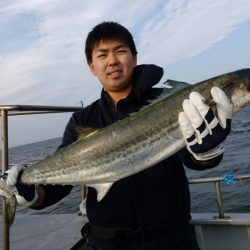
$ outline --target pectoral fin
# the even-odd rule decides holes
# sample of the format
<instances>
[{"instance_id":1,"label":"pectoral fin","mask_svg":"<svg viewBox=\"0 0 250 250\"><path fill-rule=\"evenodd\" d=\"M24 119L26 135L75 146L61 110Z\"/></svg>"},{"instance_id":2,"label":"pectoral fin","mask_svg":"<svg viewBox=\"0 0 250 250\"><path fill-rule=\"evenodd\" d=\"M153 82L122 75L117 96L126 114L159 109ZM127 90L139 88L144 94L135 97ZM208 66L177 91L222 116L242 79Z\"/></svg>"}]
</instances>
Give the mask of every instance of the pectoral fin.
<instances>
[{"instance_id":1,"label":"pectoral fin","mask_svg":"<svg viewBox=\"0 0 250 250\"><path fill-rule=\"evenodd\" d=\"M114 183L103 183L101 184L96 184L86 185L94 188L95 188L95 189L97 193L97 199L99 203L104 197L110 189L113 184Z\"/></svg>"}]
</instances>

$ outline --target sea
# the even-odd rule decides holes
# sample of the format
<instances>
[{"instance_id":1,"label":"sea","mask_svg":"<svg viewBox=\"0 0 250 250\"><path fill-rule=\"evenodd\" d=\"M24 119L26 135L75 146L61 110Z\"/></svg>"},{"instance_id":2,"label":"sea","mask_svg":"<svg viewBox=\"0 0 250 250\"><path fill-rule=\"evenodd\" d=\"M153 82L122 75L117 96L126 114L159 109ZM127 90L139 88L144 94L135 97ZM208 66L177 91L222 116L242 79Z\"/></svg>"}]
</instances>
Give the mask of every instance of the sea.
<instances>
[{"instance_id":1,"label":"sea","mask_svg":"<svg viewBox=\"0 0 250 250\"><path fill-rule=\"evenodd\" d=\"M198 178L219 177L224 177L227 175L246 175L250 174L250 106L248 108L239 113L232 121L232 131L225 143L225 151L223 160L219 165L212 169L201 171L197 171L186 168L186 173L189 180ZM48 140L11 148L9 150L9 164L31 164L40 160L53 153L61 143L61 138L56 138ZM227 184L222 181L221 186L224 212L229 213L233 212L238 213L250 212L250 179L239 181L233 184ZM217 212L217 205L215 195L215 186L212 182L205 184L190 184L191 200L191 212ZM20 207L17 208L17 213L24 214L52 214L77 213L79 210L79 205L81 201L80 186L76 186L68 196L61 201L54 205L39 211L29 209Z\"/></svg>"}]
</instances>

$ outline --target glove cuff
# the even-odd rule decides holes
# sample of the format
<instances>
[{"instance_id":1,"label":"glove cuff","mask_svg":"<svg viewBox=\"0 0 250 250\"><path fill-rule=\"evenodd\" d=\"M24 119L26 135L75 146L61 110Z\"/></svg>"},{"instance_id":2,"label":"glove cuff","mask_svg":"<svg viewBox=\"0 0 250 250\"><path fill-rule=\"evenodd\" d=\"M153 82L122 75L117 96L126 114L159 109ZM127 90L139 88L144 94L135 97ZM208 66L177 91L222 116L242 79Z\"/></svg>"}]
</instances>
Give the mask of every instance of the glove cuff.
<instances>
[{"instance_id":1,"label":"glove cuff","mask_svg":"<svg viewBox=\"0 0 250 250\"><path fill-rule=\"evenodd\" d=\"M209 151L202 153L197 154L193 153L189 147L187 147L189 151L193 156L196 160L201 161L207 161L217 157L225 152L224 151L223 143L222 143L220 144L216 147Z\"/></svg>"},{"instance_id":2,"label":"glove cuff","mask_svg":"<svg viewBox=\"0 0 250 250\"><path fill-rule=\"evenodd\" d=\"M34 198L32 200L28 201L22 196L18 194L14 195L16 196L17 204L21 206L28 207L32 206L34 204L38 197L36 190L35 189Z\"/></svg>"}]
</instances>

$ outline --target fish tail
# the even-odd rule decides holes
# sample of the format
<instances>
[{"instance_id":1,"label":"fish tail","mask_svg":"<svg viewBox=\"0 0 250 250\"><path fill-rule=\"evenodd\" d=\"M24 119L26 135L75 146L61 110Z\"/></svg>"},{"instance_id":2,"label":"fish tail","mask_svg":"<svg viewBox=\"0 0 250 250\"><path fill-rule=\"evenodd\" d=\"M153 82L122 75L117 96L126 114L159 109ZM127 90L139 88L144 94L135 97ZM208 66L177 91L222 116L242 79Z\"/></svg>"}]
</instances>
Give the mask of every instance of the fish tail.
<instances>
[{"instance_id":1,"label":"fish tail","mask_svg":"<svg viewBox=\"0 0 250 250\"><path fill-rule=\"evenodd\" d=\"M16 199L14 195L13 194L11 198L2 197L5 201L7 214L6 219L6 223L9 229L11 227L14 221L16 208Z\"/></svg>"},{"instance_id":2,"label":"fish tail","mask_svg":"<svg viewBox=\"0 0 250 250\"><path fill-rule=\"evenodd\" d=\"M9 228L10 228L14 221L16 208L16 198L11 189L7 184L5 180L1 180L0 183L1 195L4 201L6 210L6 217L4 218L3 219L7 220L5 221L8 227Z\"/></svg>"}]
</instances>

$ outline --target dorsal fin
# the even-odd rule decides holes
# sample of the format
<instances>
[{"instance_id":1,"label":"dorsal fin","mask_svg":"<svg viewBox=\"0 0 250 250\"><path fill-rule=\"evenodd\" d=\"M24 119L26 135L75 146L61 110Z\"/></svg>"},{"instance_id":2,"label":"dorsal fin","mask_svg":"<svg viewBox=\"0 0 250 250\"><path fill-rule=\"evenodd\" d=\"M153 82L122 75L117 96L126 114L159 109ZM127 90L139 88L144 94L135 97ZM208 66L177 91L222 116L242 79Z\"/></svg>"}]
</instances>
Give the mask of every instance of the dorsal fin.
<instances>
[{"instance_id":1,"label":"dorsal fin","mask_svg":"<svg viewBox=\"0 0 250 250\"><path fill-rule=\"evenodd\" d=\"M153 95L151 99L150 99L147 101L151 104L153 104L163 99L164 99L169 96L172 95L177 92L189 86L190 86L190 84L183 82L176 81L174 80L169 79L162 84L164 85L162 89L163 90L160 95Z\"/></svg>"},{"instance_id":2,"label":"dorsal fin","mask_svg":"<svg viewBox=\"0 0 250 250\"><path fill-rule=\"evenodd\" d=\"M169 95L174 93L180 90L185 88L190 85L189 83L178 81L170 79L167 80L163 83L167 89L166 93L167 91L169 94Z\"/></svg>"}]
</instances>

